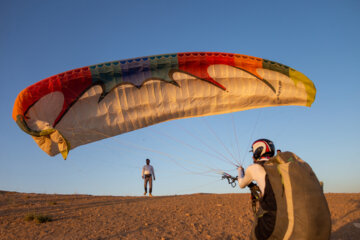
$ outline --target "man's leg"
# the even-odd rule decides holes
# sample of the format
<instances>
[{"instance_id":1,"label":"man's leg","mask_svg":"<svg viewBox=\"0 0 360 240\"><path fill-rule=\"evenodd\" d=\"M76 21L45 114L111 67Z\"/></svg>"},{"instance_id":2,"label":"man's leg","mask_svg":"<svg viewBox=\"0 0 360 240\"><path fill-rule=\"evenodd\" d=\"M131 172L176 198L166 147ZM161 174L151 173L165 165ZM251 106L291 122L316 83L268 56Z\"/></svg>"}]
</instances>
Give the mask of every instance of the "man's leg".
<instances>
[{"instance_id":1,"label":"man's leg","mask_svg":"<svg viewBox=\"0 0 360 240\"><path fill-rule=\"evenodd\" d=\"M151 195L152 191L152 177L153 176L149 177L149 192Z\"/></svg>"},{"instance_id":2,"label":"man's leg","mask_svg":"<svg viewBox=\"0 0 360 240\"><path fill-rule=\"evenodd\" d=\"M144 191L145 189L144 195L146 195L147 191L147 185L148 179L149 178L145 177L144 182Z\"/></svg>"}]
</instances>

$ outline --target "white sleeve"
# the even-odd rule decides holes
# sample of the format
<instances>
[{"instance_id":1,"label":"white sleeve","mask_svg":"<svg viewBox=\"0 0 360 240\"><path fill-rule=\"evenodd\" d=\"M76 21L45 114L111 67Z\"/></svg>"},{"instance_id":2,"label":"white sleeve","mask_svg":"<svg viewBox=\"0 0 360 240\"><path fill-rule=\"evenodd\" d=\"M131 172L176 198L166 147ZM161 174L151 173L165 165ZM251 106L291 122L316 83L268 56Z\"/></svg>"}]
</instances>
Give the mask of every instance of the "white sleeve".
<instances>
[{"instance_id":1,"label":"white sleeve","mask_svg":"<svg viewBox=\"0 0 360 240\"><path fill-rule=\"evenodd\" d=\"M151 166L151 170L153 178L155 178L154 168L152 167Z\"/></svg>"},{"instance_id":2,"label":"white sleeve","mask_svg":"<svg viewBox=\"0 0 360 240\"><path fill-rule=\"evenodd\" d=\"M246 171L245 170L245 175L243 177L239 176L238 179L239 187L241 188L245 188L247 186L254 180L252 174L252 169L250 165Z\"/></svg>"},{"instance_id":3,"label":"white sleeve","mask_svg":"<svg viewBox=\"0 0 360 240\"><path fill-rule=\"evenodd\" d=\"M142 169L142 178L144 176L144 172L145 168L144 166Z\"/></svg>"}]
</instances>

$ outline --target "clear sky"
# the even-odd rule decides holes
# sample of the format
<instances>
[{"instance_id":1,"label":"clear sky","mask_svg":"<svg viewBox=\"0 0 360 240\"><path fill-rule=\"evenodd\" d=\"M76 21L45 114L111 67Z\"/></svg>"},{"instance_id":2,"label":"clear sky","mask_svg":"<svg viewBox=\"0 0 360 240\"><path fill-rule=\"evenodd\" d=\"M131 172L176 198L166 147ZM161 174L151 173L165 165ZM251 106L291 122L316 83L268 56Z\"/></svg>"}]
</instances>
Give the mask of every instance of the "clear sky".
<instances>
[{"instance_id":1,"label":"clear sky","mask_svg":"<svg viewBox=\"0 0 360 240\"><path fill-rule=\"evenodd\" d=\"M142 195L143 184L140 174L146 158L151 158L157 178L154 184L154 195L186 194L199 192L214 193L231 193L248 191L232 187L220 179L219 171L224 170L236 176L235 167L229 163L232 159L230 153L247 167L251 162L250 143L258 138L270 138L279 149L293 151L310 164L320 180L325 181L325 192L360 192L360 102L359 98L360 82L358 75L360 67L360 4L358 0L294 1L247 1L243 0L205 1L184 0L180 1L160 0L117 1L67 0L59 1L19 0L7 1L0 0L0 68L1 94L0 143L2 147L0 154L0 189L9 191L70 194L75 193L103 195ZM13 105L17 95L24 88L47 77L69 70L103 62L143 56L188 51L211 51L237 53L268 59L287 65L307 75L314 83L317 89L316 100L311 108L290 106L259 109L217 116L171 121L79 147L71 151L65 162L60 155L50 157L37 147L31 137L19 129L11 117ZM230 161L215 157L216 152L225 155Z\"/></svg>"}]
</instances>

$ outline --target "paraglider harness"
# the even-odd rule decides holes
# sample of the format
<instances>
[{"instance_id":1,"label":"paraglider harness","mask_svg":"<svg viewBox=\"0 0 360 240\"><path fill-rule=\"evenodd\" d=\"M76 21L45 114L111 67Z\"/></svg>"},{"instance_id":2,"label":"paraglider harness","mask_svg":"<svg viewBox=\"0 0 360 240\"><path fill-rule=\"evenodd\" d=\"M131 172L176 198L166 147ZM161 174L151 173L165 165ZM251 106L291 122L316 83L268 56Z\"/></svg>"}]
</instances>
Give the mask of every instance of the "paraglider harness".
<instances>
[{"instance_id":1,"label":"paraglider harness","mask_svg":"<svg viewBox=\"0 0 360 240\"><path fill-rule=\"evenodd\" d=\"M261 196L261 192L259 187L255 183L251 182L247 187L249 187L251 193L252 209L254 213L255 215L257 211L257 202L260 201ZM236 187L236 181L238 180L238 176L234 177L229 174L224 172L222 176L222 180L227 179L228 183L234 188Z\"/></svg>"},{"instance_id":2,"label":"paraglider harness","mask_svg":"<svg viewBox=\"0 0 360 240\"><path fill-rule=\"evenodd\" d=\"M256 204L259 200L260 201L261 196L261 192L260 189L256 183L251 182L248 186L250 190L251 194L252 208L254 214L256 214L257 210Z\"/></svg>"}]
</instances>

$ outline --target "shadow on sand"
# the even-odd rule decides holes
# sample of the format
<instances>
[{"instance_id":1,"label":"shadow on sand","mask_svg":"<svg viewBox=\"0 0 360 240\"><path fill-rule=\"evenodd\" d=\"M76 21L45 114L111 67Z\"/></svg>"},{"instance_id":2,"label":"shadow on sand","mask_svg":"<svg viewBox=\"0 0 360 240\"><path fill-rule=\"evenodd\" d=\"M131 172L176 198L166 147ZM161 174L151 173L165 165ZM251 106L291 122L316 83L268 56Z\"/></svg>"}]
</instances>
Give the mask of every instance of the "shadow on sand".
<instances>
[{"instance_id":1,"label":"shadow on sand","mask_svg":"<svg viewBox=\"0 0 360 240\"><path fill-rule=\"evenodd\" d=\"M360 239L360 218L346 224L336 231L332 233L331 238L331 240L353 240Z\"/></svg>"}]
</instances>

